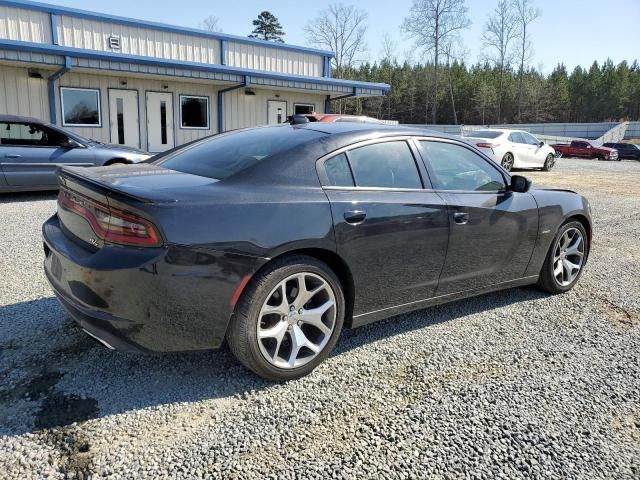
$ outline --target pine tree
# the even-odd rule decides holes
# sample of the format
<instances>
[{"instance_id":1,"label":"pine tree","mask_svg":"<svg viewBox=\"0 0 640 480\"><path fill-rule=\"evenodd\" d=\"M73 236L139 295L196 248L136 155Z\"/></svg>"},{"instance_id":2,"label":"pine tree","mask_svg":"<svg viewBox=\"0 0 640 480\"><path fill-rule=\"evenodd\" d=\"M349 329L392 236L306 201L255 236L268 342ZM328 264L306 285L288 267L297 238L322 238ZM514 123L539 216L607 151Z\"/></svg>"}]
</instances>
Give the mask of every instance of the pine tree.
<instances>
[{"instance_id":1,"label":"pine tree","mask_svg":"<svg viewBox=\"0 0 640 480\"><path fill-rule=\"evenodd\" d=\"M282 30L282 26L276 17L268 11L264 11L259 14L257 18L252 22L255 28L249 36L252 38L258 38L262 40L284 43L283 37L286 33Z\"/></svg>"}]
</instances>

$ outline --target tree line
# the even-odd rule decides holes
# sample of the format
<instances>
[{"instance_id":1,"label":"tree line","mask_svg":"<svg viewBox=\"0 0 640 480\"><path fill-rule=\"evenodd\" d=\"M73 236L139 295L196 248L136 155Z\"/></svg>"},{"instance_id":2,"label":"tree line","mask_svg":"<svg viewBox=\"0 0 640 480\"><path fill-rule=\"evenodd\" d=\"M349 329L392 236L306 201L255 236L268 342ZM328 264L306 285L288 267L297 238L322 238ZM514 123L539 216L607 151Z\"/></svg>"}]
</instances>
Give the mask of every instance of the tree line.
<instances>
[{"instance_id":1,"label":"tree line","mask_svg":"<svg viewBox=\"0 0 640 480\"><path fill-rule=\"evenodd\" d=\"M610 120L640 119L640 64L623 61L616 66L610 59L601 64L594 62L589 68L577 67L569 73L563 64L558 64L548 76L531 66L534 51L530 25L543 15L532 0L499 0L485 20L481 41L483 47L480 59L472 65L465 63L467 53L460 34L471 25L465 0L414 0L400 31L414 41L415 51L421 58L417 61L399 61L395 53L395 45L389 34L382 38L382 58L372 63L362 60L366 52L367 12L352 5L335 3L320 12L303 27L308 45L333 51L333 77L391 84L391 92L384 97L356 98L332 102L334 112L369 115L384 119L397 120L401 123L484 124L542 122L594 122ZM275 42L284 42L284 31L276 16L265 10L253 22L254 29L249 36ZM208 17L201 25L208 30L219 31L217 17Z\"/></svg>"},{"instance_id":2,"label":"tree line","mask_svg":"<svg viewBox=\"0 0 640 480\"><path fill-rule=\"evenodd\" d=\"M433 78L433 63L412 65L384 59L372 64L366 63L346 72L345 77L366 81L388 83L392 88L386 96L352 99L339 104L334 101L334 108L342 113L369 115L379 118L397 120L401 123L426 124L484 124L556 122L588 122L640 120L640 66L636 60L630 65L624 61L616 65L610 59L601 64L594 62L588 70L579 66L570 72L560 63L548 76L533 68L528 68L522 76L514 69L503 70L488 63L479 63L467 66L463 61L454 61L446 71L435 95L440 107L434 122L432 114L433 86L428 79ZM499 86L502 81L502 100L498 100Z\"/></svg>"}]
</instances>

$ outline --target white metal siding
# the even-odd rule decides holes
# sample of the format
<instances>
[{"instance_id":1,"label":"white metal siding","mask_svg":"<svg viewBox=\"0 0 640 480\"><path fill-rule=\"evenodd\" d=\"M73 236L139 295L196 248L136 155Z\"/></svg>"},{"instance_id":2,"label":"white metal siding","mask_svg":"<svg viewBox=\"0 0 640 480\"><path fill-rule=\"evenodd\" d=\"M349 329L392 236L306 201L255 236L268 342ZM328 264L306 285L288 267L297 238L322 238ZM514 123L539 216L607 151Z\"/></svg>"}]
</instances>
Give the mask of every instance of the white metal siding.
<instances>
[{"instance_id":1,"label":"white metal siding","mask_svg":"<svg viewBox=\"0 0 640 480\"><path fill-rule=\"evenodd\" d=\"M10 67L5 65L0 65L0 113L34 117L49 122L49 112L47 90L47 81L44 79L29 78L27 68Z\"/></svg>"},{"instance_id":2,"label":"white metal siding","mask_svg":"<svg viewBox=\"0 0 640 480\"><path fill-rule=\"evenodd\" d=\"M59 119L61 116L59 86L94 88L100 89L101 99L102 127L89 128L81 127L64 127L69 130L83 136L108 143L110 142L110 129L108 92L109 88L120 89L130 89L138 91L138 98L141 148L147 150L146 113L146 91L168 92L173 94L175 144L179 145L217 132L217 91L220 87L216 85L157 80L153 79L127 78L125 86L121 84L121 78L116 76L96 75L71 72L62 77L56 87L56 105ZM203 130L180 129L180 95L196 95L209 97L210 116L209 129ZM164 88L165 84L168 88Z\"/></svg>"},{"instance_id":3,"label":"white metal siding","mask_svg":"<svg viewBox=\"0 0 640 480\"><path fill-rule=\"evenodd\" d=\"M123 25L116 24L69 16L60 16L58 20L58 34L60 45L78 48L126 54L200 63L220 64L220 42L215 39ZM107 38L112 35L120 36L121 46L120 50L111 50L107 44Z\"/></svg>"},{"instance_id":4,"label":"white metal siding","mask_svg":"<svg viewBox=\"0 0 640 480\"><path fill-rule=\"evenodd\" d=\"M12 40L39 43L51 43L51 27L50 18L48 13L16 8L0 6L0 38Z\"/></svg>"},{"instance_id":5,"label":"white metal siding","mask_svg":"<svg viewBox=\"0 0 640 480\"><path fill-rule=\"evenodd\" d=\"M227 48L226 59L229 66L258 70L316 77L321 77L323 73L323 56L315 54L282 49L265 47L260 45L245 44L236 42L226 42Z\"/></svg>"},{"instance_id":6,"label":"white metal siding","mask_svg":"<svg viewBox=\"0 0 640 480\"><path fill-rule=\"evenodd\" d=\"M293 115L293 103L310 104L315 105L315 111L319 113L324 112L324 107L325 95L313 94L290 91L276 91L254 89L255 95L245 95L244 89L237 89L224 94L224 108L225 130L229 130L267 124L267 101L272 100L287 101L287 115Z\"/></svg>"}]
</instances>

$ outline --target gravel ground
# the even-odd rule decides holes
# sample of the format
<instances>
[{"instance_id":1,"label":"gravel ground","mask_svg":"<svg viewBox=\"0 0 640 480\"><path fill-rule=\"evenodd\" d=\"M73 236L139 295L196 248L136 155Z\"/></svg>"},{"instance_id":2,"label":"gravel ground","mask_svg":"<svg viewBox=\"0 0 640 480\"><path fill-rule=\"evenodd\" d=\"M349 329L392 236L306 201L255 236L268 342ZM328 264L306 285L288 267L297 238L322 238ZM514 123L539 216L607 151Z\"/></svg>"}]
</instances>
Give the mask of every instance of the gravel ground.
<instances>
[{"instance_id":1,"label":"gravel ground","mask_svg":"<svg viewBox=\"0 0 640 480\"><path fill-rule=\"evenodd\" d=\"M40 224L56 209L53 194L0 196L0 475L12 478L198 478L531 478L640 478L640 162L602 162L561 159L553 172L527 172L536 183L576 189L590 198L595 216L594 248L580 284L568 294L550 297L533 288L514 289L400 316L358 330L345 332L334 355L307 378L273 386L240 368L229 352L152 357L110 352L87 338L66 315L51 294L41 268Z\"/></svg>"}]
</instances>

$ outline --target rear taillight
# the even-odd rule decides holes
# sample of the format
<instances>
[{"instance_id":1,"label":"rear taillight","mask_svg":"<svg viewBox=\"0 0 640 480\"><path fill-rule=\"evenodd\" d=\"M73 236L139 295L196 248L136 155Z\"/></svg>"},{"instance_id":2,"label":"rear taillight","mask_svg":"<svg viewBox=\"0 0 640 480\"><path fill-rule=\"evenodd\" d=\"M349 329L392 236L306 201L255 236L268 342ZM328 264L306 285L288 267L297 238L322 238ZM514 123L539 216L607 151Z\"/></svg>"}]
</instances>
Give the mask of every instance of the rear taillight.
<instances>
[{"instance_id":1,"label":"rear taillight","mask_svg":"<svg viewBox=\"0 0 640 480\"><path fill-rule=\"evenodd\" d=\"M481 148L495 148L499 146L499 144L493 143L477 143L476 145Z\"/></svg>"},{"instance_id":2,"label":"rear taillight","mask_svg":"<svg viewBox=\"0 0 640 480\"><path fill-rule=\"evenodd\" d=\"M76 214L87 220L96 234L105 241L122 245L145 246L160 246L160 238L154 226L149 222L139 217L91 200L81 195L61 189L58 198L59 207Z\"/></svg>"}]
</instances>

